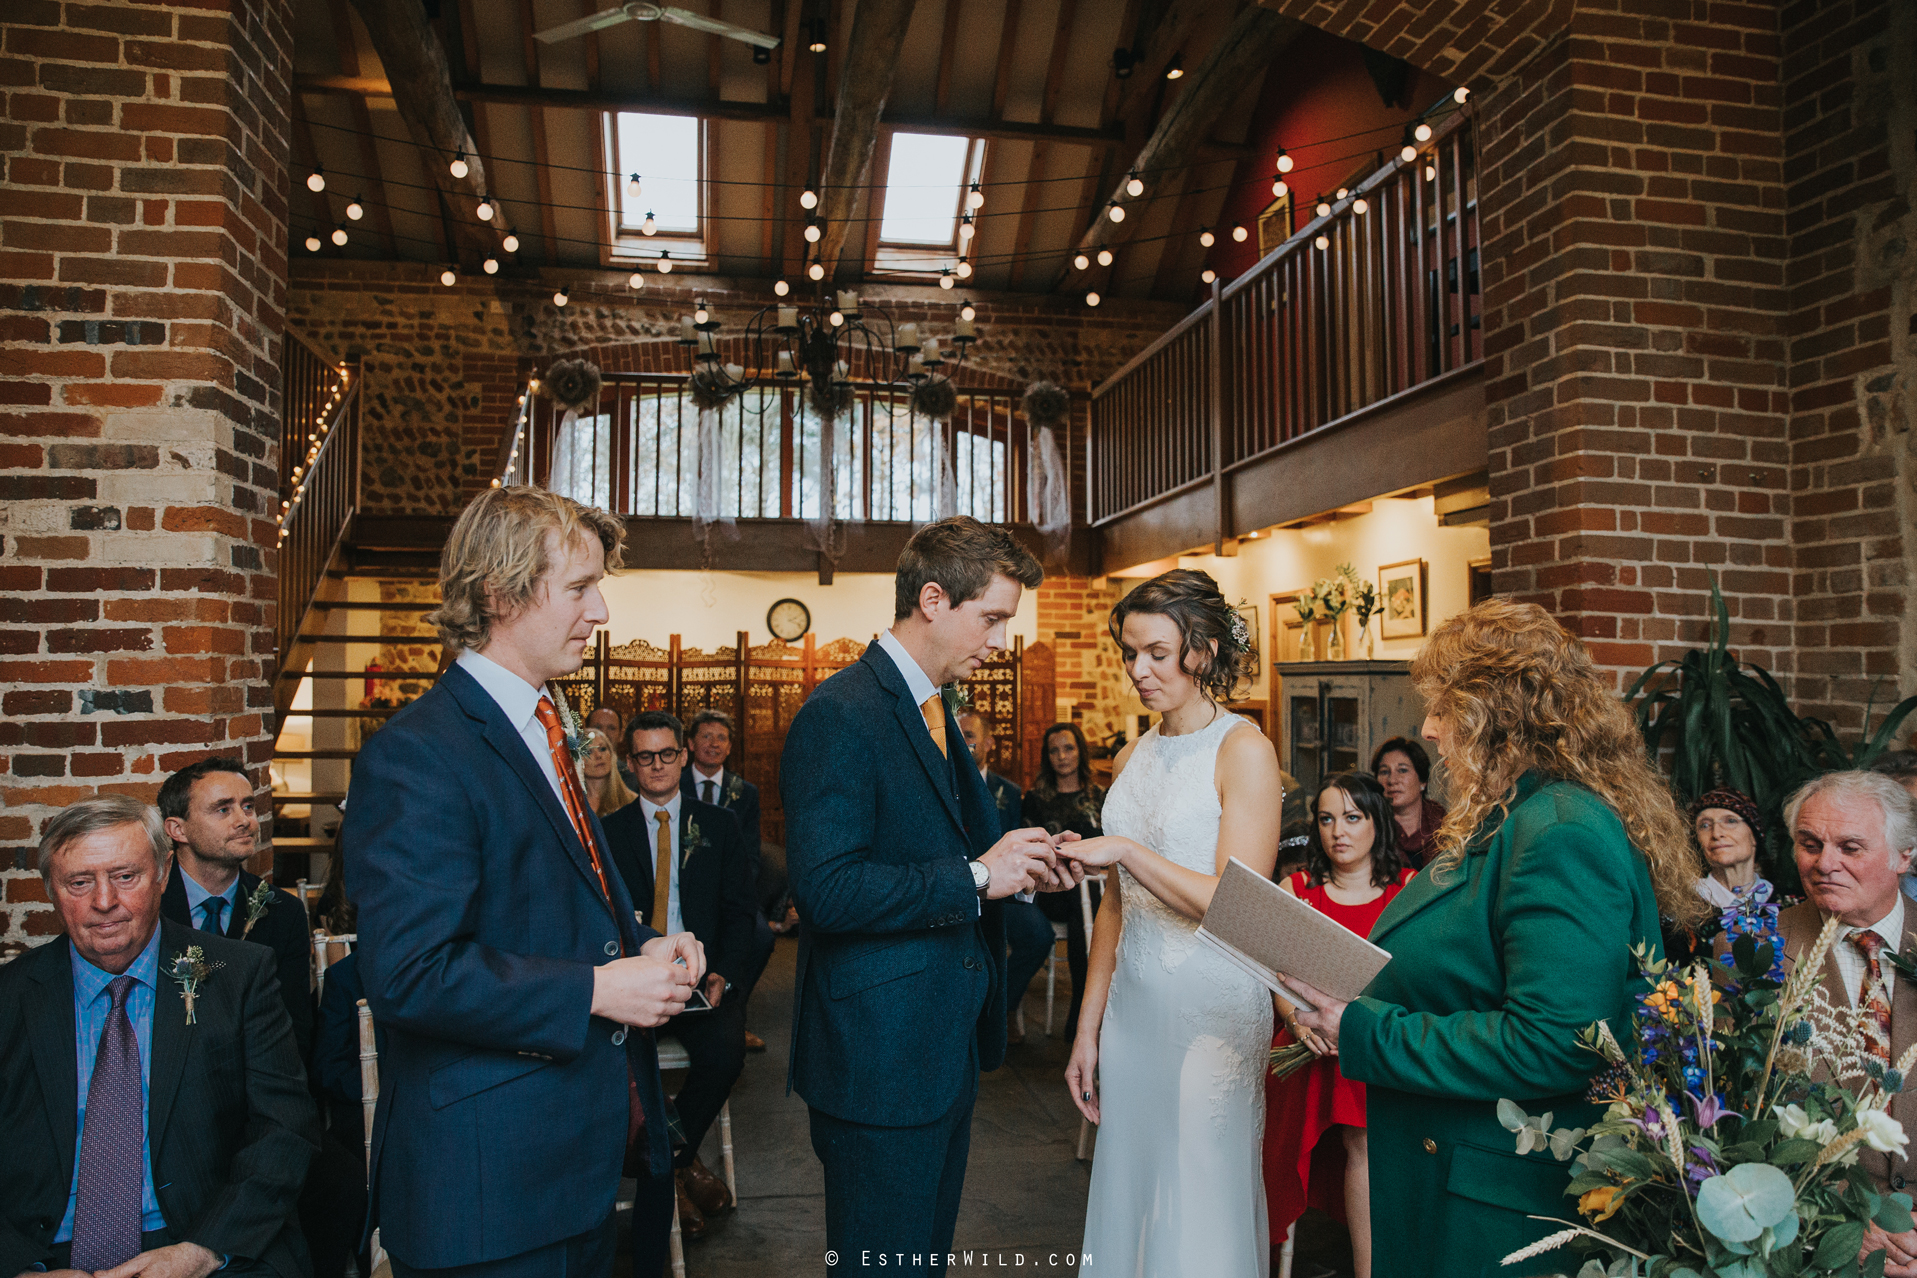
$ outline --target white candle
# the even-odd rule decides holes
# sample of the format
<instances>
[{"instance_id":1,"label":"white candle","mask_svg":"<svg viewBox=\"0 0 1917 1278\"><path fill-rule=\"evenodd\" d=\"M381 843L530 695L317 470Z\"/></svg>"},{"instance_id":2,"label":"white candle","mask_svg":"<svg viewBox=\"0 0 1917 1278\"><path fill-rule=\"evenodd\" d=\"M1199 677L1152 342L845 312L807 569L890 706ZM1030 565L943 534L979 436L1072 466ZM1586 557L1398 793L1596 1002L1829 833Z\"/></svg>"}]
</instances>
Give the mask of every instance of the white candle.
<instances>
[{"instance_id":1,"label":"white candle","mask_svg":"<svg viewBox=\"0 0 1917 1278\"><path fill-rule=\"evenodd\" d=\"M744 381L744 370L741 365L734 363L726 363L724 367L725 374L731 382L737 383Z\"/></svg>"},{"instance_id":2,"label":"white candle","mask_svg":"<svg viewBox=\"0 0 1917 1278\"><path fill-rule=\"evenodd\" d=\"M834 375L834 380L842 382L849 381L849 364L845 361L839 361L835 364Z\"/></svg>"},{"instance_id":3,"label":"white candle","mask_svg":"<svg viewBox=\"0 0 1917 1278\"><path fill-rule=\"evenodd\" d=\"M682 341L694 341L696 332L695 323L692 317L688 315L681 317L680 326L680 337Z\"/></svg>"},{"instance_id":4,"label":"white candle","mask_svg":"<svg viewBox=\"0 0 1917 1278\"><path fill-rule=\"evenodd\" d=\"M922 375L924 372L924 362L923 358L917 355L912 355L908 362L908 374L913 375Z\"/></svg>"},{"instance_id":5,"label":"white candle","mask_svg":"<svg viewBox=\"0 0 1917 1278\"><path fill-rule=\"evenodd\" d=\"M697 331L697 348L701 355L711 354L715 351L714 334L708 331Z\"/></svg>"},{"instance_id":6,"label":"white candle","mask_svg":"<svg viewBox=\"0 0 1917 1278\"><path fill-rule=\"evenodd\" d=\"M790 375L794 370L792 353L786 350L782 350L777 353L777 373Z\"/></svg>"},{"instance_id":7,"label":"white candle","mask_svg":"<svg viewBox=\"0 0 1917 1278\"><path fill-rule=\"evenodd\" d=\"M855 291L842 291L838 293L839 304L837 308L846 313L856 313L858 309L858 297Z\"/></svg>"},{"instance_id":8,"label":"white candle","mask_svg":"<svg viewBox=\"0 0 1917 1278\"><path fill-rule=\"evenodd\" d=\"M975 322L961 317L955 321L955 337L966 338L976 338Z\"/></svg>"},{"instance_id":9,"label":"white candle","mask_svg":"<svg viewBox=\"0 0 1917 1278\"><path fill-rule=\"evenodd\" d=\"M927 337L921 344L921 356L926 361L936 361L939 357L938 343L936 339Z\"/></svg>"},{"instance_id":10,"label":"white candle","mask_svg":"<svg viewBox=\"0 0 1917 1278\"><path fill-rule=\"evenodd\" d=\"M903 350L918 346L918 328L916 323L907 323L898 328L898 347Z\"/></svg>"},{"instance_id":11,"label":"white candle","mask_svg":"<svg viewBox=\"0 0 1917 1278\"><path fill-rule=\"evenodd\" d=\"M778 311L778 317L777 326L781 328L796 328L798 324L798 311L796 306L779 306Z\"/></svg>"}]
</instances>

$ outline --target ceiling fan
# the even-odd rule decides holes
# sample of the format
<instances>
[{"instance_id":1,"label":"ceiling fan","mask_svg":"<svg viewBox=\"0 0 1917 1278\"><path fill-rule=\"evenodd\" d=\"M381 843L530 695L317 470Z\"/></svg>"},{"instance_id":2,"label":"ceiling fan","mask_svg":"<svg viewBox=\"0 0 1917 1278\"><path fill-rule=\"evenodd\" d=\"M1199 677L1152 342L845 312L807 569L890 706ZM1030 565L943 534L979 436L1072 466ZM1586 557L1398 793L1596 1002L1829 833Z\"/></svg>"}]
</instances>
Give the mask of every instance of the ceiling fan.
<instances>
[{"instance_id":1,"label":"ceiling fan","mask_svg":"<svg viewBox=\"0 0 1917 1278\"><path fill-rule=\"evenodd\" d=\"M662 21L748 43L769 51L781 43L780 38L698 14L684 8L635 1L618 7L598 12L576 21L535 33L535 38L548 44L581 36L629 21Z\"/></svg>"}]
</instances>

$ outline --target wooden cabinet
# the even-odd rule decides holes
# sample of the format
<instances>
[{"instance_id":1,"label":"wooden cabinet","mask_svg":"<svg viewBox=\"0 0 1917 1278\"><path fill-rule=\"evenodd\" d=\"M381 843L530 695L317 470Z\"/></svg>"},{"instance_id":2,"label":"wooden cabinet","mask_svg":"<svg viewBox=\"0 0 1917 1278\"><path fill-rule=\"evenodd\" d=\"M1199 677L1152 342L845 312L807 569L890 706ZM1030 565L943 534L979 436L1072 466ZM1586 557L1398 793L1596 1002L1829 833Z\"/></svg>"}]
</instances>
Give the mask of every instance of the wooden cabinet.
<instances>
[{"instance_id":1,"label":"wooden cabinet","mask_svg":"<svg viewBox=\"0 0 1917 1278\"><path fill-rule=\"evenodd\" d=\"M1384 741L1400 735L1416 739L1425 714L1422 700L1412 686L1406 661L1365 661L1274 663L1277 685L1273 695L1281 716L1282 762L1307 795L1314 795L1325 778L1343 771L1368 769L1373 750ZM1433 794L1439 790L1434 776Z\"/></svg>"}]
</instances>

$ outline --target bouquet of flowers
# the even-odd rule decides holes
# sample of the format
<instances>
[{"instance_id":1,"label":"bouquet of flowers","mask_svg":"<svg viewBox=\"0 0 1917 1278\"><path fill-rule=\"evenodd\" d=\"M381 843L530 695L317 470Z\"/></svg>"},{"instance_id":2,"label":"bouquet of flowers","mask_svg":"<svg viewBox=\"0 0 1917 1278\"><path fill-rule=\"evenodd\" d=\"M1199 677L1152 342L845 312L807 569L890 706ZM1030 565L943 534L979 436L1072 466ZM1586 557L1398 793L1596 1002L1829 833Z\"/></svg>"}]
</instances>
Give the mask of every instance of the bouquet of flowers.
<instances>
[{"instance_id":1,"label":"bouquet of flowers","mask_svg":"<svg viewBox=\"0 0 1917 1278\"><path fill-rule=\"evenodd\" d=\"M1370 619L1381 611L1382 607L1376 586L1372 582L1359 579L1352 564L1346 563L1338 566L1339 575L1342 579L1352 608L1356 614L1356 623L1358 632L1365 635Z\"/></svg>"},{"instance_id":2,"label":"bouquet of flowers","mask_svg":"<svg viewBox=\"0 0 1917 1278\"><path fill-rule=\"evenodd\" d=\"M1531 1116L1509 1100L1499 1102L1500 1120L1516 1135L1519 1154L1546 1149L1577 1171L1567 1191L1581 1220L1556 1219L1565 1228L1504 1259L1509 1265L1564 1247L1583 1259L1576 1278L1789 1278L1817 1274L1881 1278L1885 1254L1859 1255L1869 1225L1897 1234L1914 1228L1908 1194L1880 1194L1857 1161L1862 1150L1902 1151L1908 1138L1886 1108L1917 1060L1917 1047L1891 1063L1872 1052L1867 1012L1834 1004L1819 987L1822 965L1841 925L1833 918L1786 978L1774 967L1783 945L1766 915L1754 910L1733 935L1729 960L1680 969L1635 950L1647 988L1637 998L1629 1033L1622 1043L1604 1021L1583 1032L1581 1042L1605 1061L1587 1097L1609 1107L1592 1128L1553 1128L1553 1115Z\"/></svg>"}]
</instances>

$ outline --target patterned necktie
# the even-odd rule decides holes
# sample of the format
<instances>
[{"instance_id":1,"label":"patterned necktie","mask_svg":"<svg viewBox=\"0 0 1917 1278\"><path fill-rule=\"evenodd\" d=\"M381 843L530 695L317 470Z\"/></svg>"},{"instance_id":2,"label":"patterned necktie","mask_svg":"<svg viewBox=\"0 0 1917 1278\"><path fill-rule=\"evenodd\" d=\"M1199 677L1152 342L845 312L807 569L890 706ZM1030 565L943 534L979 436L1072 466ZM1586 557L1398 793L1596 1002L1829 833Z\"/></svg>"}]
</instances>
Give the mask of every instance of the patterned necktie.
<instances>
[{"instance_id":1,"label":"patterned necktie","mask_svg":"<svg viewBox=\"0 0 1917 1278\"><path fill-rule=\"evenodd\" d=\"M653 928L662 933L667 931L670 879L672 866L670 812L660 808L654 815L657 828L656 843L655 883L651 921Z\"/></svg>"},{"instance_id":2,"label":"patterned necktie","mask_svg":"<svg viewBox=\"0 0 1917 1278\"><path fill-rule=\"evenodd\" d=\"M568 815L582 845L587 851L609 909L611 905L609 885L600 852L593 837L590 822L586 815L588 808L555 708L550 698L542 695L536 709L536 716L546 732L548 745Z\"/></svg>"},{"instance_id":3,"label":"patterned necktie","mask_svg":"<svg viewBox=\"0 0 1917 1278\"><path fill-rule=\"evenodd\" d=\"M227 902L222 896L208 897L203 903L203 922L202 929L224 936L222 921Z\"/></svg>"},{"instance_id":4,"label":"patterned necktie","mask_svg":"<svg viewBox=\"0 0 1917 1278\"><path fill-rule=\"evenodd\" d=\"M702 801L708 804L712 804L716 801L714 797L715 783L713 780L708 778L702 781L703 791Z\"/></svg>"},{"instance_id":5,"label":"patterned necktie","mask_svg":"<svg viewBox=\"0 0 1917 1278\"><path fill-rule=\"evenodd\" d=\"M1849 939L1863 952L1867 959L1866 973L1854 1005L1867 1011L1866 1031L1869 1038L1868 1047L1871 1053L1887 1064L1891 1061L1891 1015L1888 995L1879 953L1885 943L1884 938L1874 931L1862 930L1852 933Z\"/></svg>"},{"instance_id":6,"label":"patterned necktie","mask_svg":"<svg viewBox=\"0 0 1917 1278\"><path fill-rule=\"evenodd\" d=\"M949 757L946 735L946 728L941 695L936 692L920 706L924 719L933 741L943 756Z\"/></svg>"},{"instance_id":7,"label":"patterned necktie","mask_svg":"<svg viewBox=\"0 0 1917 1278\"><path fill-rule=\"evenodd\" d=\"M90 1081L79 1159L78 1178L70 1264L88 1273L116 1267L140 1253L144 1164L144 1115L139 1050L125 1005L135 978L122 974L108 985L112 1003L100 1038Z\"/></svg>"}]
</instances>

